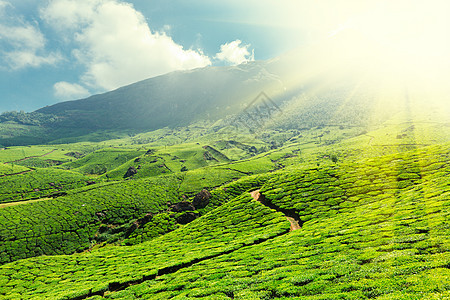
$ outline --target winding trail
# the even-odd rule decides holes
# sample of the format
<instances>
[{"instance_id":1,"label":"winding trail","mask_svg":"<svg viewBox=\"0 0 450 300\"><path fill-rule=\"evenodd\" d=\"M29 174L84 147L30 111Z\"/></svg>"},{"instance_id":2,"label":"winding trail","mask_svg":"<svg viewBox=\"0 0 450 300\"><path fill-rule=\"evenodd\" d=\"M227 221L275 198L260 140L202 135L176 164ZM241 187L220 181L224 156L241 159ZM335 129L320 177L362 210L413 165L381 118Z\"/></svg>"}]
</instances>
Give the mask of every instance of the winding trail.
<instances>
[{"instance_id":1,"label":"winding trail","mask_svg":"<svg viewBox=\"0 0 450 300\"><path fill-rule=\"evenodd\" d=\"M26 204L43 201L48 200L54 199L52 198L38 198L40 199L27 200L21 201L17 201L4 203L0 203L0 209L7 207L19 205Z\"/></svg>"},{"instance_id":2,"label":"winding trail","mask_svg":"<svg viewBox=\"0 0 450 300\"><path fill-rule=\"evenodd\" d=\"M282 209L278 207L271 203L267 202L265 198L260 192L260 190L256 190L250 193L254 200L258 201L264 205L276 210L285 214L286 218L290 223L291 224L290 229L290 231L294 231L300 229L301 229L300 221L301 223L301 221L296 213L292 210L288 210Z\"/></svg>"},{"instance_id":3,"label":"winding trail","mask_svg":"<svg viewBox=\"0 0 450 300\"><path fill-rule=\"evenodd\" d=\"M291 231L285 230L268 237L262 237L241 246L202 257L193 259L193 260L179 264L171 265L160 269L156 269L154 273L126 281L109 282L106 290L98 291L94 292L91 288L88 292L79 296L67 298L69 300L84 300L94 296L99 296L103 298L112 293L122 291L131 286L143 283L147 281L154 280L163 275L174 273L184 268L190 267L198 263L232 253L236 251L248 248L276 238L284 235L287 233L301 228L302 223L297 213L293 210L282 209L267 201L260 191L256 189L256 191L251 192L251 196L257 201L268 207L284 214L291 225L290 230Z\"/></svg>"},{"instance_id":4,"label":"winding trail","mask_svg":"<svg viewBox=\"0 0 450 300\"><path fill-rule=\"evenodd\" d=\"M51 151L42 155L33 156L27 157L13 161L8 162L4 162L4 164L9 164L18 162L26 160L33 158L44 157L49 155L56 151L58 149L55 149Z\"/></svg>"},{"instance_id":5,"label":"winding trail","mask_svg":"<svg viewBox=\"0 0 450 300\"><path fill-rule=\"evenodd\" d=\"M18 175L24 174L30 172L34 170L35 169L29 169L31 170L26 170L21 172L15 173L4 174L0 175L0 177L4 177Z\"/></svg>"}]
</instances>

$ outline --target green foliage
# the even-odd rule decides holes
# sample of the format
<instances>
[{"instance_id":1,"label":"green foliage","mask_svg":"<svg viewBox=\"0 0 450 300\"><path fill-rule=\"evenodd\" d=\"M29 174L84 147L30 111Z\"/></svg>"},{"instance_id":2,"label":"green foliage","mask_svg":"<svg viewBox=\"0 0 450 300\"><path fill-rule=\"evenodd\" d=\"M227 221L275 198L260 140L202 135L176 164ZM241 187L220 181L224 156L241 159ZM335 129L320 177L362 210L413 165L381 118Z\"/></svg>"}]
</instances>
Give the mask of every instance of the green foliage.
<instances>
[{"instance_id":1,"label":"green foliage","mask_svg":"<svg viewBox=\"0 0 450 300\"><path fill-rule=\"evenodd\" d=\"M277 298L328 299L446 299L450 293L450 274L448 270L450 259L450 250L448 241L450 209L448 177L441 176L450 172L446 159L450 153L450 147L446 146L423 149L405 154L370 160L326 170L311 170L305 173L278 172L260 189L271 200L280 204L292 205L304 199L311 205L311 213L301 229L249 247L245 247L231 253L213 258L125 289L127 296L118 299L196 298L201 297L219 298L223 295L236 299L272 299ZM390 186L389 182L397 184L397 173L412 169L415 164L420 170L421 180L408 187ZM327 194L333 197L341 193L339 203L327 204L328 200L315 199L318 195ZM373 181L374 185L357 193L355 188L364 185L364 180ZM327 206L336 208L332 215L320 209ZM336 182L340 183L343 191L337 190Z\"/></svg>"},{"instance_id":2,"label":"green foliage","mask_svg":"<svg viewBox=\"0 0 450 300\"><path fill-rule=\"evenodd\" d=\"M111 289L118 284L138 281L144 278L150 278L156 274L163 274L172 269L181 268L194 262L217 256L281 235L289 230L289 225L283 215L275 212L255 201L246 193L189 224L163 236L138 245L126 247L115 247L111 246L85 253L68 256L45 256L23 260L10 264L0 266L0 274L4 281L5 288L0 292L3 299L14 299L15 295L29 299L41 298L56 299L62 299L67 296L71 298L96 292ZM118 295L127 296L129 292L124 292ZM249 211L259 212L256 214L248 214ZM14 286L22 288L9 289ZM36 294L37 289L41 294Z\"/></svg>"},{"instance_id":3,"label":"green foliage","mask_svg":"<svg viewBox=\"0 0 450 300\"><path fill-rule=\"evenodd\" d=\"M145 155L131 160L108 172L101 176L110 180L119 180L123 178L127 171L130 167L134 167L138 172L132 178L143 178L156 176L165 174L172 173L166 166L164 158L152 156Z\"/></svg>"},{"instance_id":4,"label":"green foliage","mask_svg":"<svg viewBox=\"0 0 450 300\"><path fill-rule=\"evenodd\" d=\"M18 112L19 111L12 111L8 112L5 112L0 115L0 123L7 122L13 122L24 125L29 125L38 126L46 124L49 125L57 121L58 117L54 115L38 113L39 112L26 113L22 111Z\"/></svg>"},{"instance_id":5,"label":"green foliage","mask_svg":"<svg viewBox=\"0 0 450 300\"><path fill-rule=\"evenodd\" d=\"M0 161L4 163L12 163L16 164L22 160L33 157L41 157L53 152L55 149L54 147L46 146L33 146L31 147L13 147L3 148L0 152Z\"/></svg>"},{"instance_id":6,"label":"green foliage","mask_svg":"<svg viewBox=\"0 0 450 300\"><path fill-rule=\"evenodd\" d=\"M450 146L436 146L354 163L345 163L320 169L299 169L246 177L212 191L209 205L203 211L203 217L164 235L136 245L165 226L170 230L171 219L164 212L144 226L126 241L130 246L98 248L89 253L66 256L42 257L18 261L0 267L0 273L6 280L2 295L6 300L17 296L30 298L43 296L57 299L67 295L89 295L97 291L105 291L124 284L120 291L107 294L107 298L117 299L204 298L266 299L296 297L304 299L404 299L405 295L412 299L420 293L420 299L441 298L448 294L450 285L447 267L450 261L449 245L446 238L450 233L447 221L450 211L447 158L450 153ZM284 209L295 209L303 222L302 229L286 234L288 223L282 215L251 199L248 192L258 188L267 200ZM32 275L33 289L24 281ZM127 288L127 283L136 283ZM10 286L24 286L19 289Z\"/></svg>"},{"instance_id":7,"label":"green foliage","mask_svg":"<svg viewBox=\"0 0 450 300\"><path fill-rule=\"evenodd\" d=\"M234 198L244 193L249 193L260 188L266 180L267 181L271 176L268 174L261 174L259 175L247 176L233 182L223 185L219 188L215 189L211 192L211 197L209 200L209 204L204 208L199 210L202 214L210 211L220 206Z\"/></svg>"},{"instance_id":8,"label":"green foliage","mask_svg":"<svg viewBox=\"0 0 450 300\"><path fill-rule=\"evenodd\" d=\"M154 238L162 235L174 230L180 226L176 224L175 219L171 217L169 213L161 213L154 216L151 221L145 224L137 229L129 236L122 243L127 246L139 244L143 242L148 241Z\"/></svg>"},{"instance_id":9,"label":"green foliage","mask_svg":"<svg viewBox=\"0 0 450 300\"><path fill-rule=\"evenodd\" d=\"M44 197L63 193L69 190L81 187L86 186L90 180L89 178L75 172L53 169L37 169L21 174L10 176L0 177L0 203L12 202Z\"/></svg>"},{"instance_id":10,"label":"green foliage","mask_svg":"<svg viewBox=\"0 0 450 300\"><path fill-rule=\"evenodd\" d=\"M65 196L50 200L41 201L24 205L11 206L0 209L0 235L2 243L0 263L41 255L69 254L87 249L96 242L94 236L102 224L121 225L141 217L147 213L155 213L167 209L167 202L177 202L176 180L171 178L164 178L163 180L151 179L89 187L79 191L75 191Z\"/></svg>"},{"instance_id":11,"label":"green foliage","mask_svg":"<svg viewBox=\"0 0 450 300\"><path fill-rule=\"evenodd\" d=\"M75 170L81 173L86 174L103 174L118 167L131 159L133 159L145 153L143 150L139 151L132 149L122 149L106 148L94 152L87 155L73 162L68 163L63 165L64 168Z\"/></svg>"},{"instance_id":12,"label":"green foliage","mask_svg":"<svg viewBox=\"0 0 450 300\"><path fill-rule=\"evenodd\" d=\"M31 170L25 167L12 164L6 164L0 163L0 176L2 177L9 176L25 172L29 171Z\"/></svg>"},{"instance_id":13,"label":"green foliage","mask_svg":"<svg viewBox=\"0 0 450 300\"><path fill-rule=\"evenodd\" d=\"M412 115L391 117L391 122L372 130L365 116L372 100L366 97L354 110L347 109L356 102L338 93L338 100L331 94L321 99L296 99L286 106L286 114L270 122L255 136L239 132L234 137L224 126L226 120L198 122L185 127L165 128L102 142L67 145L16 147L0 150L0 193L6 203L0 206L0 263L0 299L171 299L203 298L208 299L445 299L450 296L449 252L450 170L448 163L450 152L448 129L444 123L411 122ZM189 211L200 217L187 225L177 224L176 219L185 212L173 212L170 205L183 201L193 201L195 195L205 188L212 194L206 207ZM0 135L5 138L9 127L32 132L40 128L8 121L0 125ZM302 228L289 233L289 224L284 214L298 216ZM248 193L259 189L264 198L263 204L253 200ZM90 138L101 140L103 136L85 128ZM138 172L124 180L124 173L133 166ZM393 112L381 112L372 117L383 120ZM54 199L42 198L62 191L68 194ZM62 166L73 171L57 169L57 162L67 162ZM117 137L120 131L103 132ZM81 132L74 128L70 139ZM425 114L422 119L435 119ZM325 124L331 120L338 125ZM278 213L267 206L278 208Z\"/></svg>"},{"instance_id":14,"label":"green foliage","mask_svg":"<svg viewBox=\"0 0 450 300\"><path fill-rule=\"evenodd\" d=\"M218 164L224 161L229 162L229 161L220 156L220 152L209 150L212 147L206 146L202 146L197 143L195 144L184 144L167 147L154 149L150 152L147 151L144 155L134 158L105 174L104 177L111 179L121 179L130 167L134 167L138 172L132 178L144 178L169 173L183 172L213 165ZM211 154L212 151L215 155Z\"/></svg>"}]
</instances>

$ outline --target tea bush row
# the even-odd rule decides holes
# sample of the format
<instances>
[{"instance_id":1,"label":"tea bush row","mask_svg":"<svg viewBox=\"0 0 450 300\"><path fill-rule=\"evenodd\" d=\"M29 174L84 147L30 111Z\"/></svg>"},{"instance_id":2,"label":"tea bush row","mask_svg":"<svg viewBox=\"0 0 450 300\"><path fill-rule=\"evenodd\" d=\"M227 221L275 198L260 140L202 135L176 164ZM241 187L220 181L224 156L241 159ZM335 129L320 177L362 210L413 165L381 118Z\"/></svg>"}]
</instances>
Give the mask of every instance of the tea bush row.
<instances>
[{"instance_id":1,"label":"tea bush row","mask_svg":"<svg viewBox=\"0 0 450 300\"><path fill-rule=\"evenodd\" d=\"M354 205L339 209L333 215L319 214L304 222L302 229L228 254L213 258L108 295L107 299L184 299L196 298L215 299L382 299L446 299L450 294L450 241L448 237L450 233L450 186L447 177L441 175L447 172L448 147L440 148L431 147L401 157L396 155L377 160L370 160L330 170L312 170L306 173L279 174L277 184L282 187L296 181L297 190L302 191L301 185L309 186L307 182L323 183L317 188L328 188L322 180L329 176L339 174L339 181L348 183L358 179L354 174L362 174L360 167L364 163L365 176L384 177L387 165L395 168L392 176L398 176L398 170L410 170L416 165L420 166L422 180L406 188L376 187L385 194L373 195L369 192L357 194L359 201ZM265 193L274 192L268 186L275 187L271 180L264 188Z\"/></svg>"},{"instance_id":2,"label":"tea bush row","mask_svg":"<svg viewBox=\"0 0 450 300\"><path fill-rule=\"evenodd\" d=\"M54 199L7 207L0 209L0 262L3 263L40 255L69 254L89 248L94 239L94 235L102 224L120 225L142 217L147 213L155 213L167 209L167 202L177 202L178 196L176 189L177 180L169 177L162 180L147 180L133 181L107 185L99 188L93 188Z\"/></svg>"},{"instance_id":3,"label":"tea bush row","mask_svg":"<svg viewBox=\"0 0 450 300\"><path fill-rule=\"evenodd\" d=\"M67 256L44 256L26 259L0 266L1 287L0 292L2 299L15 299L19 298L34 299L63 299L72 298L98 292L104 292L120 284L137 281L188 265L193 262L231 252L246 246L282 235L289 230L289 224L283 215L272 210L253 200L247 192L245 194L223 205L191 223L165 235L144 243L128 247L120 246L109 246L84 253Z\"/></svg>"},{"instance_id":4,"label":"tea bush row","mask_svg":"<svg viewBox=\"0 0 450 300\"><path fill-rule=\"evenodd\" d=\"M67 192L69 190L86 186L92 179L75 172L55 169L38 169L22 174L11 176L0 177L0 203L18 201L49 196L55 193Z\"/></svg>"}]
</instances>

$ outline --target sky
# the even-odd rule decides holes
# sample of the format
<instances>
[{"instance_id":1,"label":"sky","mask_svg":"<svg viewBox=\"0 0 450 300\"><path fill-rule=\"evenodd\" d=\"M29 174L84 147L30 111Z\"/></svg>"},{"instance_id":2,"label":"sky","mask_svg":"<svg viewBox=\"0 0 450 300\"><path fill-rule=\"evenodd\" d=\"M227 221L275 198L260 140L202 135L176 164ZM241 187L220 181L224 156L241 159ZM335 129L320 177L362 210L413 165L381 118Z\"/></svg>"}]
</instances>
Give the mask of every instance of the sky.
<instances>
[{"instance_id":1,"label":"sky","mask_svg":"<svg viewBox=\"0 0 450 300\"><path fill-rule=\"evenodd\" d=\"M32 111L41 107L63 101L83 98L118 88L125 85L173 71L212 66L235 65L249 61L270 59L293 49L328 38L352 27L381 42L423 52L423 44L433 44L448 32L448 6L444 0L427 1L411 0L325 0L321 1L303 0L203 0L0 0L0 112L15 110ZM446 56L447 47L433 47L438 56ZM420 48L416 36L421 35Z\"/></svg>"}]
</instances>

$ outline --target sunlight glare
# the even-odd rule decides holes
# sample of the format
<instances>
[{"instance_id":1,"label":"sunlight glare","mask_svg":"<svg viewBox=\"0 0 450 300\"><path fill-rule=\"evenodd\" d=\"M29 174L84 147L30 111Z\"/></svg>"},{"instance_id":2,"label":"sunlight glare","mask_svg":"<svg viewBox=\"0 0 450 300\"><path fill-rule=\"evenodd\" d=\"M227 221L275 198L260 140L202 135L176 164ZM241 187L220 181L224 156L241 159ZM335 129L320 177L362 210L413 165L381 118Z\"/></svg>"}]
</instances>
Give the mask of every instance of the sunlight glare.
<instances>
[{"instance_id":1,"label":"sunlight glare","mask_svg":"<svg viewBox=\"0 0 450 300\"><path fill-rule=\"evenodd\" d=\"M348 20L344 27L331 37L340 38L339 35L347 35L340 42L344 44L337 46L340 50L353 55L357 52L362 60L354 62L365 67L370 63L366 59L373 62L372 66L380 73L392 73L403 78L408 77L408 80L422 80L428 76L437 77L447 76L449 65L448 53L450 53L450 21L446 14L450 9L450 2L446 1L404 1L382 1L370 11Z\"/></svg>"}]
</instances>

